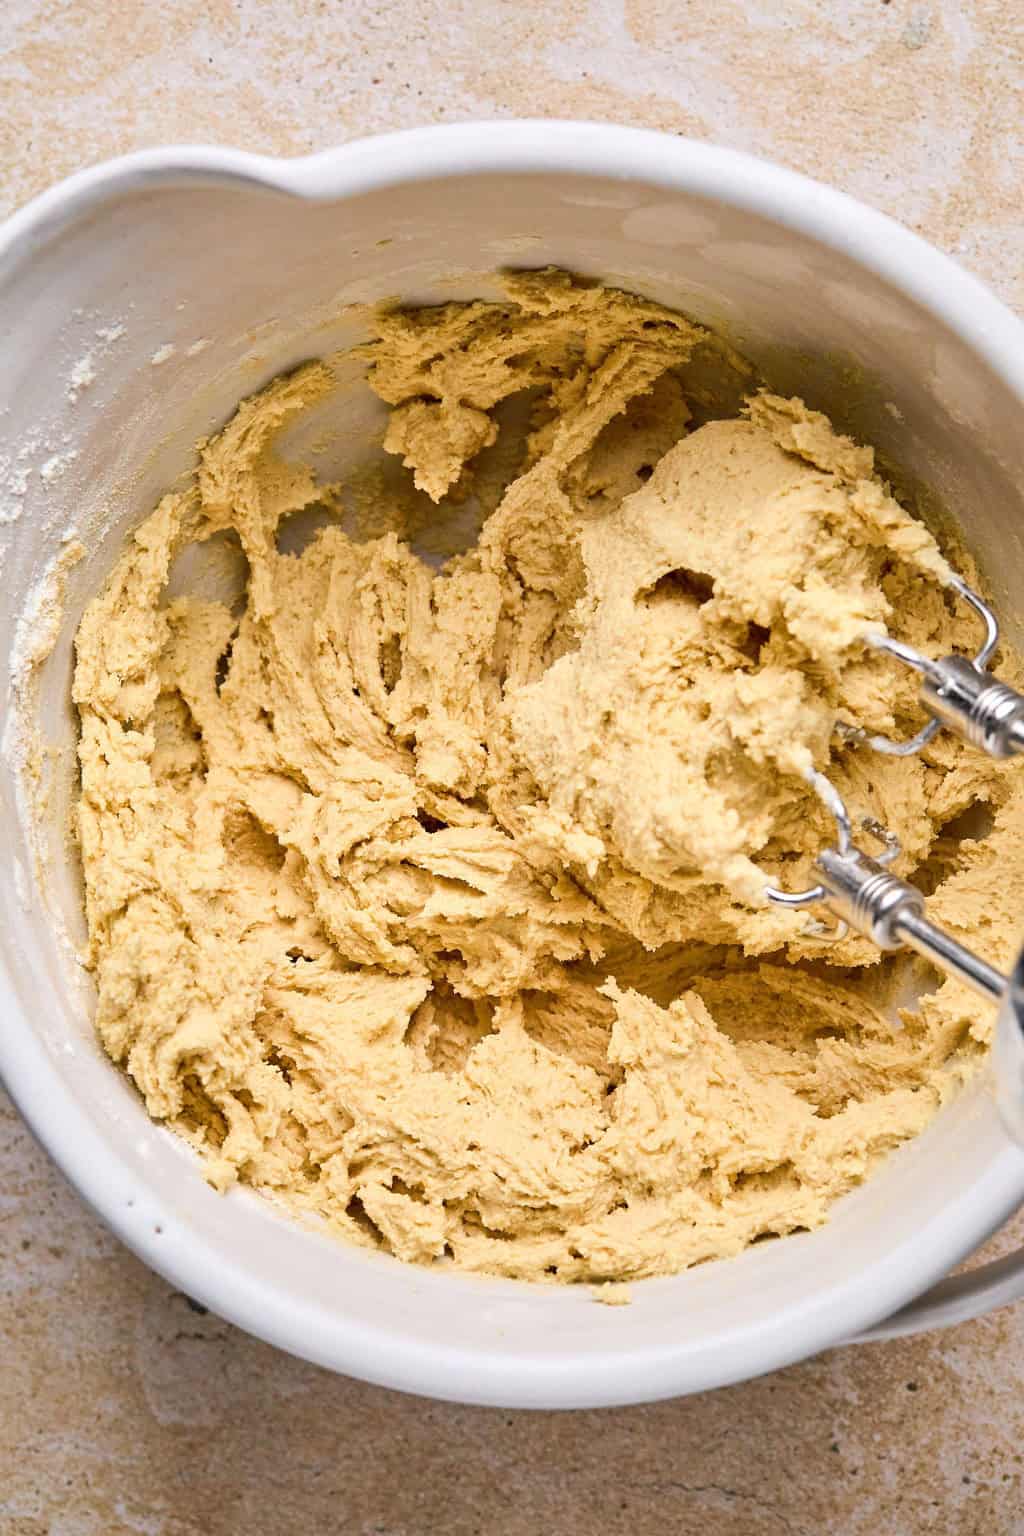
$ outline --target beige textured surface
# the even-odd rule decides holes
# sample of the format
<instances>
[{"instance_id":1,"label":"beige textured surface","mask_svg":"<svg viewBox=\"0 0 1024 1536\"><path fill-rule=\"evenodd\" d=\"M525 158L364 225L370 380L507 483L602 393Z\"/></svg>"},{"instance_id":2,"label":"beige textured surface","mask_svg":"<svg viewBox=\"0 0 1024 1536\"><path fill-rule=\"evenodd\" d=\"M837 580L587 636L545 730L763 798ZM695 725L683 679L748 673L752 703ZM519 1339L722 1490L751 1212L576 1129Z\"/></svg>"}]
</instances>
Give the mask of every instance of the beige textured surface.
<instances>
[{"instance_id":1,"label":"beige textured surface","mask_svg":"<svg viewBox=\"0 0 1024 1536\"><path fill-rule=\"evenodd\" d=\"M837 1352L743 1387L658 1407L553 1417L446 1408L366 1388L297 1363L194 1311L103 1232L5 1108L0 1128L0 1536L286 1536L301 1532L371 1536L704 1533L720 1536L1003 1535L1024 1532L1024 1327L1020 1308L930 1339ZM572 114L647 124L755 150L826 179L906 219L1023 307L1019 83L1024 62L1024 22L1017 0L840 0L828 7L805 0L594 1L555 8L480 0L334 4L119 1L74 4L13 2L0 23L0 148L4 211L74 167L146 143L204 139L287 153L326 146L365 131L478 115Z\"/></svg>"}]
</instances>

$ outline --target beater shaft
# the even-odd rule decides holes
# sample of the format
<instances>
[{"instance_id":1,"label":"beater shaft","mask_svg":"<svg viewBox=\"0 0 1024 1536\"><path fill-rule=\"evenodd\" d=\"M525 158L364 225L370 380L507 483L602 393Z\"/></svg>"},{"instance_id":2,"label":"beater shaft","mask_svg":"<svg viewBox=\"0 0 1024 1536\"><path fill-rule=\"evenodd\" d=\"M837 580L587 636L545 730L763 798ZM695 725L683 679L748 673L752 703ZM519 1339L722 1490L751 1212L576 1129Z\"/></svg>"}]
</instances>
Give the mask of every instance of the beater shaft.
<instances>
[{"instance_id":1,"label":"beater shaft","mask_svg":"<svg viewBox=\"0 0 1024 1536\"><path fill-rule=\"evenodd\" d=\"M820 900L842 921L887 952L910 947L948 973L955 974L988 999L998 1001L1006 990L1007 978L926 918L924 897L917 888L891 874L884 866L852 846L845 855L833 848L824 850L814 866L823 894Z\"/></svg>"},{"instance_id":2,"label":"beater shaft","mask_svg":"<svg viewBox=\"0 0 1024 1536\"><path fill-rule=\"evenodd\" d=\"M956 940L922 916L910 912L899 920L897 931L909 947L936 964L944 972L954 974L990 1001L1000 1001L1006 989L1007 980L1002 974Z\"/></svg>"},{"instance_id":3,"label":"beater shaft","mask_svg":"<svg viewBox=\"0 0 1024 1536\"><path fill-rule=\"evenodd\" d=\"M1024 1148L1024 948L1007 977L927 919L925 898L919 889L889 872L886 865L897 853L897 845L869 818L863 824L890 846L875 860L854 845L850 815L835 786L821 773L810 771L808 779L837 822L838 844L822 851L812 868L816 884L792 893L768 884L765 894L773 904L794 909L825 905L839 921L837 939L852 929L887 953L909 947L934 964L942 973L956 976L989 1001L999 1005L994 1038L995 1098L1003 1123L1012 1137Z\"/></svg>"},{"instance_id":4,"label":"beater shaft","mask_svg":"<svg viewBox=\"0 0 1024 1536\"><path fill-rule=\"evenodd\" d=\"M994 611L961 577L954 575L949 584L978 614L985 624L985 638L973 659L955 653L935 660L926 656L913 647L884 633L865 636L868 645L901 661L922 676L920 700L929 717L923 728L911 739L897 742L881 735L868 736L868 744L884 754L910 757L926 746L943 727L995 758L1006 758L1024 752L1024 695L991 675L986 669L998 645L999 625Z\"/></svg>"},{"instance_id":5,"label":"beater shaft","mask_svg":"<svg viewBox=\"0 0 1024 1536\"><path fill-rule=\"evenodd\" d=\"M1024 752L1024 695L980 669L965 657L952 654L932 664L924 674L921 692L922 702L931 715L963 739L995 758L1005 758Z\"/></svg>"},{"instance_id":6,"label":"beater shaft","mask_svg":"<svg viewBox=\"0 0 1024 1536\"><path fill-rule=\"evenodd\" d=\"M1024 950L1008 978L927 919L922 892L889 873L885 867L852 846L844 854L833 848L825 850L814 865L822 901L838 918L888 952L909 947L937 966L945 974L954 974L988 1000L999 1004L994 1051L996 1101L1005 1128L1024 1147Z\"/></svg>"}]
</instances>

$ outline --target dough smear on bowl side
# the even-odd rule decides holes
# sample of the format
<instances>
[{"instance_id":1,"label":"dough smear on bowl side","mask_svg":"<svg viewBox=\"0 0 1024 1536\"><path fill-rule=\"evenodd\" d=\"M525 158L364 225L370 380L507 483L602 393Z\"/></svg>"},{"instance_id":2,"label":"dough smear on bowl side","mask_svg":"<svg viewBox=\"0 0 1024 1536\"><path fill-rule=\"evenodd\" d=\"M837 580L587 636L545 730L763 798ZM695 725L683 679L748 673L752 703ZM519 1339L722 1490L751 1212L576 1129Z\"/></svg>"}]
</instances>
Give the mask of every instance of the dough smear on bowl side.
<instances>
[{"instance_id":1,"label":"dough smear on bowl side","mask_svg":"<svg viewBox=\"0 0 1024 1536\"><path fill-rule=\"evenodd\" d=\"M861 448L800 402L753 390L734 419L709 419L690 370L721 344L682 316L632 295L544 271L506 277L506 301L378 313L365 354L368 384L391 408L384 444L418 488L374 507L379 536L357 541L341 526L353 494L279 452L280 437L336 387L330 360L308 364L251 397L201 450L193 482L163 499L132 537L78 632L74 695L81 718L79 828L100 1040L136 1083L150 1113L198 1147L215 1187L241 1180L396 1256L531 1279L626 1281L737 1253L757 1238L812 1227L895 1146L917 1132L985 1055L991 1022L962 985L927 977L917 1006L896 1009L907 974L858 938L823 946L761 897L766 879L797 886L832 830L803 773L825 769L854 810L870 807L901 839L900 872L928 879L934 918L968 943L983 925L986 956L1007 962L1024 893L1024 785L1017 765L990 761L941 735L919 759L884 758L855 748L837 724L898 735L916 723L914 680L862 641L883 626L932 654L973 644L972 620L944 596L945 559L928 530L894 500ZM175 557L216 535L237 537L249 568L244 607L164 592ZM475 546L433 570L404 540L410 505L473 505L486 512ZM284 521L311 506L336 512L297 554L277 546ZM954 838L950 824L981 801L995 820L984 840ZM529 405L525 430L505 424L505 401Z\"/></svg>"}]
</instances>

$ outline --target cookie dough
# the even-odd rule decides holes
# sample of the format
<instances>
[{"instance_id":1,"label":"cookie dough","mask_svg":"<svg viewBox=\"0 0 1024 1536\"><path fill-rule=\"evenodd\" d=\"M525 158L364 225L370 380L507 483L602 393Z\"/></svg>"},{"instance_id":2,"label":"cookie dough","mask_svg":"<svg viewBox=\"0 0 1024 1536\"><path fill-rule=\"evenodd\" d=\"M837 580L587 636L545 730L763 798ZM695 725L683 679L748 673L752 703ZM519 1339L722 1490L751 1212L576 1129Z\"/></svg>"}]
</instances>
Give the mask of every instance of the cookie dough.
<instances>
[{"instance_id":1,"label":"cookie dough","mask_svg":"<svg viewBox=\"0 0 1024 1536\"><path fill-rule=\"evenodd\" d=\"M357 1241L400 1256L532 1279L625 1281L736 1253L756 1238L811 1227L895 1145L916 1133L984 1055L991 1021L963 987L917 967L920 1003L898 1012L914 962L885 960L858 938L825 947L804 934L802 917L765 906L764 881L798 885L833 829L802 775L825 768L856 811L870 811L900 836L900 871L926 883L939 921L1005 964L1024 896L1024 793L1020 773L940 736L920 759L881 758L836 726L899 734L917 726L914 679L862 641L885 626L928 651L974 646L974 620L948 596L944 554L874 472L872 452L837 434L822 415L747 385L743 410L719 420L697 365L744 371L717 340L679 315L634 296L546 271L506 278L506 301L377 313L364 356L368 385L390 408L384 441L396 474L332 486L287 457L281 434L339 387L337 359L310 363L250 398L199 454L197 473L142 523L80 625L74 693L81 719L79 828L99 1038L136 1083L149 1111L197 1147L217 1188L241 1179ZM248 571L243 603L165 594L177 556L214 538L239 546ZM405 540L435 503L481 519L476 545L433 569ZM294 514L316 506L321 527L297 553L278 537ZM369 495L378 537L350 533ZM993 825L962 835L980 805Z\"/></svg>"}]
</instances>

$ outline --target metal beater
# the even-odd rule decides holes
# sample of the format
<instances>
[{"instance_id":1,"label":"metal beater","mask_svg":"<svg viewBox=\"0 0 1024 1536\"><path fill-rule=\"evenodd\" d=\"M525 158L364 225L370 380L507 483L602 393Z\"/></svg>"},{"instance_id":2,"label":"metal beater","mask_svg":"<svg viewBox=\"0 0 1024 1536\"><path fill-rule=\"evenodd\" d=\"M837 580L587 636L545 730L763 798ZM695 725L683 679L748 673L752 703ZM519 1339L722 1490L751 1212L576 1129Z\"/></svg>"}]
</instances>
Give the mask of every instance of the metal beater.
<instances>
[{"instance_id":1,"label":"metal beater","mask_svg":"<svg viewBox=\"0 0 1024 1536\"><path fill-rule=\"evenodd\" d=\"M838 919L837 939L852 929L889 953L910 947L945 972L961 978L985 998L999 1004L995 1048L997 1102L1008 1131L1024 1145L1024 947L1007 977L926 918L924 896L917 888L888 871L899 850L894 838L872 818L864 818L863 828L885 846L876 858L855 846L850 815L838 791L826 776L812 770L807 777L837 822L837 844L822 851L813 868L818 883L800 892L787 892L769 884L765 891L770 902L793 909L821 904ZM848 731L847 736L882 752L903 757L920 751L943 727L997 759L1024 753L1024 695L992 676L986 669L1000 638L997 618L984 600L957 576L951 585L982 617L986 638L973 659L953 654L934 661L889 636L870 635L867 644L896 658L922 675L920 700L929 717L926 725L905 743Z\"/></svg>"}]
</instances>

